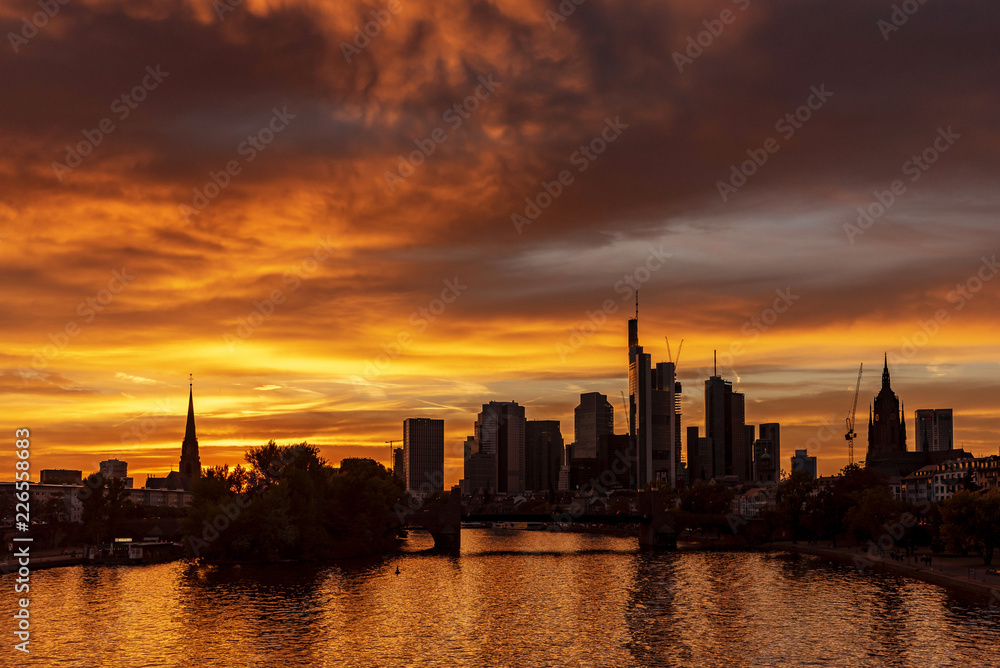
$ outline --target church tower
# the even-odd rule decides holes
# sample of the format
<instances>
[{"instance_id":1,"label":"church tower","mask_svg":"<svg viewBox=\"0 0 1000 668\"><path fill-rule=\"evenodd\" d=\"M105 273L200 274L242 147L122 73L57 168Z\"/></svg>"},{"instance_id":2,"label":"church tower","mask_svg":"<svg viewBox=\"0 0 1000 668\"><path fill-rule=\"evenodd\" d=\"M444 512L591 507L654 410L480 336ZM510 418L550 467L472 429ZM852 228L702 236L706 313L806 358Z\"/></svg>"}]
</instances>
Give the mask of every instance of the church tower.
<instances>
[{"instance_id":1,"label":"church tower","mask_svg":"<svg viewBox=\"0 0 1000 668\"><path fill-rule=\"evenodd\" d=\"M869 430L868 459L877 458L881 455L900 452L906 452L906 440L905 419L902 414L899 400L891 388L886 356L882 377L882 386L876 397L870 413Z\"/></svg>"},{"instance_id":2,"label":"church tower","mask_svg":"<svg viewBox=\"0 0 1000 668\"><path fill-rule=\"evenodd\" d=\"M189 387L189 404L185 434L182 446L179 468L179 472L184 482L184 489L190 489L192 482L200 476L201 469L195 425L193 405L193 382Z\"/></svg>"}]
</instances>

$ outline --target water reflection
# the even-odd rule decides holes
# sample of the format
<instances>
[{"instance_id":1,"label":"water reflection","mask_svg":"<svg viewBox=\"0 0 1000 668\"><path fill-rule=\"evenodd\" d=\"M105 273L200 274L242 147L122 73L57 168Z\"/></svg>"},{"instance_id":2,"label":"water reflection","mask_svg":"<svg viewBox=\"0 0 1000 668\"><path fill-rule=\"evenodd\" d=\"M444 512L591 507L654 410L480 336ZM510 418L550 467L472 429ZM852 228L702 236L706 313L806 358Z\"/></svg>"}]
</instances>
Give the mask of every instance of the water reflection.
<instances>
[{"instance_id":1,"label":"water reflection","mask_svg":"<svg viewBox=\"0 0 1000 668\"><path fill-rule=\"evenodd\" d=\"M746 553L638 553L634 539L537 532L504 534L475 530L465 532L460 556L425 552L430 540L413 534L409 552L383 559L304 565L205 566L181 563L136 567L78 567L40 571L32 575L32 653L26 665L285 666L844 666L1000 666L996 657L1000 628L996 612L930 585L889 576L868 576L809 557ZM9 620L16 604L12 595L0 597L0 612Z\"/></svg>"}]
</instances>

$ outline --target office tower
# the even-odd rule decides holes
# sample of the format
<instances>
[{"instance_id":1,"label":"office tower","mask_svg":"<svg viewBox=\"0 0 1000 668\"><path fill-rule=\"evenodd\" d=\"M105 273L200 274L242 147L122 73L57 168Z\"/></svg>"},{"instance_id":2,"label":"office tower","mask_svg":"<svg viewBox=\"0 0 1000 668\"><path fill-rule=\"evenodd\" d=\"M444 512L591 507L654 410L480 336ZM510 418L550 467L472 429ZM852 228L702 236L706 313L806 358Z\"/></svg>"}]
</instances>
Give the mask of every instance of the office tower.
<instances>
[{"instance_id":1,"label":"office tower","mask_svg":"<svg viewBox=\"0 0 1000 668\"><path fill-rule=\"evenodd\" d=\"M676 381L676 368L673 362L661 362L652 370L653 450L653 471L654 479L676 486L678 473L681 469L681 430L680 400L681 384Z\"/></svg>"},{"instance_id":2,"label":"office tower","mask_svg":"<svg viewBox=\"0 0 1000 668\"><path fill-rule=\"evenodd\" d=\"M744 442L746 450L745 462L746 468L745 474L743 479L747 481L752 481L756 479L754 478L753 445L756 440L755 432L756 430L754 425L744 425Z\"/></svg>"},{"instance_id":3,"label":"office tower","mask_svg":"<svg viewBox=\"0 0 1000 668\"><path fill-rule=\"evenodd\" d=\"M706 427L707 438L711 439L713 448L711 477L734 476L741 482L748 481L748 445L746 441L745 418L745 399L743 393L732 392L732 383L724 380L719 375L712 375L705 383Z\"/></svg>"},{"instance_id":4,"label":"office tower","mask_svg":"<svg viewBox=\"0 0 1000 668\"><path fill-rule=\"evenodd\" d=\"M563 463L563 438L561 434L559 421L543 420L526 420L525 437L525 486L527 491L544 492L554 492L558 491L559 470Z\"/></svg>"},{"instance_id":5,"label":"office tower","mask_svg":"<svg viewBox=\"0 0 1000 668\"><path fill-rule=\"evenodd\" d=\"M615 479L610 485L603 483L606 488L614 487L625 489L630 489L631 471L633 463L631 456L630 438L628 434L606 434L601 436L598 445L598 467L605 480L611 480L606 471Z\"/></svg>"},{"instance_id":6,"label":"office tower","mask_svg":"<svg viewBox=\"0 0 1000 668\"><path fill-rule=\"evenodd\" d=\"M105 480L118 479L123 479L127 488L132 488L133 484L133 479L127 475L127 462L116 459L111 459L100 462L99 467L100 474Z\"/></svg>"},{"instance_id":7,"label":"office tower","mask_svg":"<svg viewBox=\"0 0 1000 668\"><path fill-rule=\"evenodd\" d=\"M916 450L921 452L942 451L954 449L953 438L953 409L920 409L915 412L916 440Z\"/></svg>"},{"instance_id":8,"label":"office tower","mask_svg":"<svg viewBox=\"0 0 1000 668\"><path fill-rule=\"evenodd\" d=\"M687 435L687 441L686 445L687 455L687 478L688 484L692 484L697 480L705 478L705 467L711 468L710 462L706 462L700 457L698 448L699 434L699 428L696 426L689 426L686 431Z\"/></svg>"},{"instance_id":9,"label":"office tower","mask_svg":"<svg viewBox=\"0 0 1000 668\"><path fill-rule=\"evenodd\" d=\"M598 441L601 435L614 433L614 417L613 408L606 395L595 392L580 394L580 403L575 409L574 432L575 437L573 455L577 458L597 458Z\"/></svg>"},{"instance_id":10,"label":"office tower","mask_svg":"<svg viewBox=\"0 0 1000 668\"><path fill-rule=\"evenodd\" d=\"M525 417L524 408L515 402L491 402L484 405L475 425L475 437L479 453L496 457L497 481L496 492L515 494L525 491Z\"/></svg>"},{"instance_id":11,"label":"office tower","mask_svg":"<svg viewBox=\"0 0 1000 668\"><path fill-rule=\"evenodd\" d=\"M754 443L754 472L753 479L758 482L780 482L780 425L776 423L764 423L759 426L759 438Z\"/></svg>"},{"instance_id":12,"label":"office tower","mask_svg":"<svg viewBox=\"0 0 1000 668\"><path fill-rule=\"evenodd\" d=\"M633 451L636 463L633 484L633 488L642 489L647 485L656 481L666 482L672 486L676 484L678 465L680 461L680 429L677 394L680 390L680 384L676 382L675 366L672 362L660 363L653 368L650 355L645 353L638 342L638 307L635 319L628 320L629 366L629 432L633 445Z\"/></svg>"},{"instance_id":13,"label":"office tower","mask_svg":"<svg viewBox=\"0 0 1000 668\"><path fill-rule=\"evenodd\" d=\"M395 448L393 451L393 472L394 476L405 483L406 481L405 474L404 453L403 448Z\"/></svg>"},{"instance_id":14,"label":"office tower","mask_svg":"<svg viewBox=\"0 0 1000 668\"><path fill-rule=\"evenodd\" d=\"M810 474L813 479L817 479L817 458L814 456L809 456L806 450L795 450L795 454L791 459L792 472L799 471L804 471Z\"/></svg>"},{"instance_id":15,"label":"office tower","mask_svg":"<svg viewBox=\"0 0 1000 668\"><path fill-rule=\"evenodd\" d=\"M403 421L403 455L404 479L408 491L421 493L443 491L444 477L443 473L444 457L443 434L443 420L427 418L408 418Z\"/></svg>"},{"instance_id":16,"label":"office tower","mask_svg":"<svg viewBox=\"0 0 1000 668\"><path fill-rule=\"evenodd\" d=\"M886 356L882 377L882 386L875 399L873 408L870 409L867 460L877 459L895 453L906 452L906 438L905 419L901 410L900 402L890 386L890 379Z\"/></svg>"}]
</instances>

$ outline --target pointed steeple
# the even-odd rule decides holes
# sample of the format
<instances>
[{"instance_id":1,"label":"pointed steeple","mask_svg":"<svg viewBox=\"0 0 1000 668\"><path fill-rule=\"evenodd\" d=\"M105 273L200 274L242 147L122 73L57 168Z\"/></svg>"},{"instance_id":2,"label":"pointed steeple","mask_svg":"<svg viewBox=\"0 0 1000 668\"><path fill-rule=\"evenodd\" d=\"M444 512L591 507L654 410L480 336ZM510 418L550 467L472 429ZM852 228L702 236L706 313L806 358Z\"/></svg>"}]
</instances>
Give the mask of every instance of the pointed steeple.
<instances>
[{"instance_id":1,"label":"pointed steeple","mask_svg":"<svg viewBox=\"0 0 1000 668\"><path fill-rule=\"evenodd\" d=\"M193 378L189 385L189 402L186 426L179 465L179 473L184 482L184 488L189 490L192 481L200 476L201 469L197 438L196 434L193 404Z\"/></svg>"},{"instance_id":2,"label":"pointed steeple","mask_svg":"<svg viewBox=\"0 0 1000 668\"><path fill-rule=\"evenodd\" d=\"M890 377L888 368L887 363L887 354L886 352L884 366L882 376L882 388L889 388L890 384Z\"/></svg>"},{"instance_id":3,"label":"pointed steeple","mask_svg":"<svg viewBox=\"0 0 1000 668\"><path fill-rule=\"evenodd\" d=\"M197 442L193 404L193 382L189 384L189 402L186 427L184 439L184 444L193 443L197 446Z\"/></svg>"}]
</instances>

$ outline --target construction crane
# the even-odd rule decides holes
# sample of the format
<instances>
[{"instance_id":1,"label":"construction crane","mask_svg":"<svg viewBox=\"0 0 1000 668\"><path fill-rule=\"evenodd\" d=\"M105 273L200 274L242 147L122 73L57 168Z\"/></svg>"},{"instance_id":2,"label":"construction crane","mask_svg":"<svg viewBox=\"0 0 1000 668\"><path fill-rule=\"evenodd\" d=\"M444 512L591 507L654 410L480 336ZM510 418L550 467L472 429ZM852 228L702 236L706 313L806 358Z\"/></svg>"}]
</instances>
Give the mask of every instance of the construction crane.
<instances>
[{"instance_id":1,"label":"construction crane","mask_svg":"<svg viewBox=\"0 0 1000 668\"><path fill-rule=\"evenodd\" d=\"M861 381L863 368L863 362L859 369L855 395L850 415L846 420L847 430L845 437L849 444L849 463L853 465L854 445L854 440L856 436L855 428L855 416Z\"/></svg>"},{"instance_id":2,"label":"construction crane","mask_svg":"<svg viewBox=\"0 0 1000 668\"><path fill-rule=\"evenodd\" d=\"M401 442L401 439L391 440L385 441L385 443L390 444L390 452L389 467L387 467L389 471L395 474L394 467L395 462L394 459L394 443Z\"/></svg>"},{"instance_id":3,"label":"construction crane","mask_svg":"<svg viewBox=\"0 0 1000 668\"><path fill-rule=\"evenodd\" d=\"M675 369L679 366L679 362L682 348L683 348L684 339L681 340L678 351L678 355L675 362L672 356L671 349L669 342L669 338L665 337L666 342L668 349L668 357L669 361L675 364Z\"/></svg>"}]
</instances>

